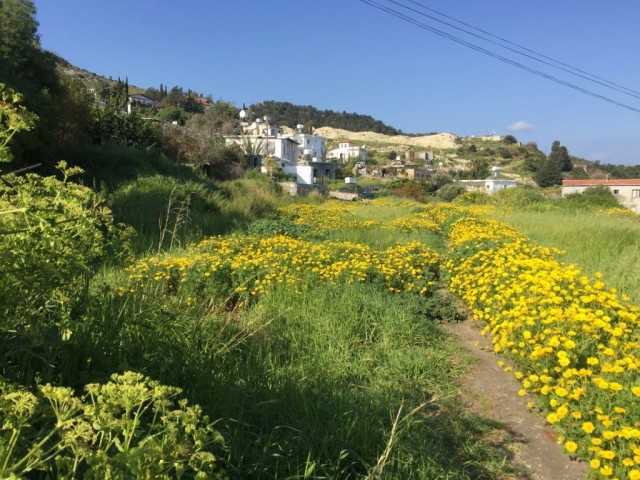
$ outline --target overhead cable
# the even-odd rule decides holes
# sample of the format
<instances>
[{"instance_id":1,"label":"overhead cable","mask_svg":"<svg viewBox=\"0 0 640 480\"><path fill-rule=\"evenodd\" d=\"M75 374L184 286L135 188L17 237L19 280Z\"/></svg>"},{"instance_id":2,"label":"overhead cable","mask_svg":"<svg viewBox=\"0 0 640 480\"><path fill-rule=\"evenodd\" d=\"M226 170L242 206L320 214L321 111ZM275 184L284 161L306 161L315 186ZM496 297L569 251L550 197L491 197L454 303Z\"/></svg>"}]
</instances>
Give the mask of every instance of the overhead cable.
<instances>
[{"instance_id":1,"label":"overhead cable","mask_svg":"<svg viewBox=\"0 0 640 480\"><path fill-rule=\"evenodd\" d=\"M529 53L527 54L501 44L488 38L473 33L469 31L420 12L398 2L391 0L387 0L393 3L399 5L421 15L484 40L491 43L524 56L582 78L634 97L640 98L640 92L623 86L594 74L588 72L546 55L491 33L448 15L426 6L421 3L414 0L406 0L406 1L423 9L429 11L460 24L470 28L487 36L495 39ZM533 55L540 57L536 59Z\"/></svg>"},{"instance_id":2,"label":"overhead cable","mask_svg":"<svg viewBox=\"0 0 640 480\"><path fill-rule=\"evenodd\" d=\"M640 109L613 99L553 76L544 72L535 69L486 49L419 21L398 11L379 3L374 0L359 0L363 3L377 9L389 14L404 21L460 44L474 50L538 76L542 77L580 92L632 111L640 114Z\"/></svg>"}]
</instances>

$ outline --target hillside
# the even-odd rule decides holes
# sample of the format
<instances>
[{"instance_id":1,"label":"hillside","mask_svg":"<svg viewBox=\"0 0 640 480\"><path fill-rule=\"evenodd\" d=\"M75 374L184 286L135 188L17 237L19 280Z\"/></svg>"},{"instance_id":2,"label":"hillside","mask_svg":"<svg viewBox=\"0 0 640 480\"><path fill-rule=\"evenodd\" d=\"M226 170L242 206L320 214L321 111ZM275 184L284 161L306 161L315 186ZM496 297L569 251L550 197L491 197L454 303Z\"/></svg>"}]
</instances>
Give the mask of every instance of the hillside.
<instances>
[{"instance_id":1,"label":"hillside","mask_svg":"<svg viewBox=\"0 0 640 480\"><path fill-rule=\"evenodd\" d=\"M403 134L400 130L385 124L381 121L375 119L369 115L364 115L355 113L339 112L331 110L320 110L310 105L297 105L287 102L266 101L249 106L252 116L262 117L269 114L273 123L293 128L299 124L309 127L327 127L338 128L358 132L371 131L388 135L394 135Z\"/></svg>"},{"instance_id":2,"label":"hillside","mask_svg":"<svg viewBox=\"0 0 640 480\"><path fill-rule=\"evenodd\" d=\"M366 144L377 143L393 144L399 147L412 147L428 149L454 149L458 147L459 141L457 136L449 133L445 133L419 136L395 135L389 135L373 132L355 132L337 128L327 127L322 127L315 130L314 132L331 140L349 140Z\"/></svg>"}]
</instances>

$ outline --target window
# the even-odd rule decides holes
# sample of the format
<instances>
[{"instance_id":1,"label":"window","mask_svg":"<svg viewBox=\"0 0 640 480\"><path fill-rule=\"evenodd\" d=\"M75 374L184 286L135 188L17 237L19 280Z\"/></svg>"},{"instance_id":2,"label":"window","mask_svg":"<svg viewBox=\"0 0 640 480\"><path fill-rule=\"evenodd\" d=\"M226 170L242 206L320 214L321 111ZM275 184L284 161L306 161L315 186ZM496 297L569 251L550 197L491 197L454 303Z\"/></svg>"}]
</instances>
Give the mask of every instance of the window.
<instances>
[{"instance_id":1,"label":"window","mask_svg":"<svg viewBox=\"0 0 640 480\"><path fill-rule=\"evenodd\" d=\"M632 192L632 197L635 198L640 198L640 189L633 189Z\"/></svg>"},{"instance_id":2,"label":"window","mask_svg":"<svg viewBox=\"0 0 640 480\"><path fill-rule=\"evenodd\" d=\"M613 192L615 195L619 194L619 190L618 189L614 189Z\"/></svg>"}]
</instances>

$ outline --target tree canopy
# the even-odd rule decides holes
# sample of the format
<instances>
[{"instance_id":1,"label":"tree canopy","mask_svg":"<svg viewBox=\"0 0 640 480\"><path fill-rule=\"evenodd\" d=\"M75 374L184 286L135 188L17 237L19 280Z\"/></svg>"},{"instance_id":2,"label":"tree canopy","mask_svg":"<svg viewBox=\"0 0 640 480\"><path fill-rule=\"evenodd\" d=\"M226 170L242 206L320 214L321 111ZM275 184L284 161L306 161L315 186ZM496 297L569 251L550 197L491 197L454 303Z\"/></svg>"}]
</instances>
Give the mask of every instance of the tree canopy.
<instances>
[{"instance_id":1,"label":"tree canopy","mask_svg":"<svg viewBox=\"0 0 640 480\"><path fill-rule=\"evenodd\" d=\"M310 105L302 106L286 102L267 101L249 106L250 114L254 117L262 117L268 114L274 124L285 125L293 128L299 124L317 128L325 126L353 131L370 131L390 135L402 134L401 131L369 116L355 113L339 112L328 110L320 110Z\"/></svg>"}]
</instances>

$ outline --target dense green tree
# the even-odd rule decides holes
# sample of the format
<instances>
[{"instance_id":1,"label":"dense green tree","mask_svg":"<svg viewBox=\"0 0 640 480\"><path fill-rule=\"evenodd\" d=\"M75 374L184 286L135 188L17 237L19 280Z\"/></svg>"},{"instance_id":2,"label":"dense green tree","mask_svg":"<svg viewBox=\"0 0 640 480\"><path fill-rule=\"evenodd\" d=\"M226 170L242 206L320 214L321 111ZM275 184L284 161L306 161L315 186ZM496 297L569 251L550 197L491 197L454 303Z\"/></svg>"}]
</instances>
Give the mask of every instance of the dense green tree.
<instances>
[{"instance_id":1,"label":"dense green tree","mask_svg":"<svg viewBox=\"0 0 640 480\"><path fill-rule=\"evenodd\" d=\"M157 126L144 120L137 110L127 113L123 99L116 96L107 99L104 105L96 102L92 109L91 121L89 127L89 133L94 144L114 143L143 148L156 147L161 143Z\"/></svg>"},{"instance_id":2,"label":"dense green tree","mask_svg":"<svg viewBox=\"0 0 640 480\"><path fill-rule=\"evenodd\" d=\"M7 81L9 76L15 81L20 77L33 78L35 73L27 65L40 55L39 38L37 32L38 24L35 18L36 8L31 0L2 0L0 4L0 59L0 76L3 81Z\"/></svg>"},{"instance_id":3,"label":"dense green tree","mask_svg":"<svg viewBox=\"0 0 640 480\"><path fill-rule=\"evenodd\" d=\"M185 125L186 122L189 117L187 113L182 108L174 106L170 106L162 109L158 112L157 117L162 120L169 122L177 122L181 126Z\"/></svg>"},{"instance_id":4,"label":"dense green tree","mask_svg":"<svg viewBox=\"0 0 640 480\"><path fill-rule=\"evenodd\" d=\"M12 149L19 163L31 163L42 162L52 158L57 146L55 140L55 133L58 127L58 122L60 103L63 93L56 68L56 56L41 50L37 30L38 24L35 18L35 6L31 0L2 0L0 4L0 82L23 94L25 107L38 116L40 120L33 130L16 135Z\"/></svg>"},{"instance_id":5,"label":"dense green tree","mask_svg":"<svg viewBox=\"0 0 640 480\"><path fill-rule=\"evenodd\" d=\"M560 166L555 159L550 156L541 166L534 176L534 180L539 186L544 188L556 185L560 185L562 182L562 178Z\"/></svg>"},{"instance_id":6,"label":"dense green tree","mask_svg":"<svg viewBox=\"0 0 640 480\"><path fill-rule=\"evenodd\" d=\"M505 143L509 145L518 143L518 140L512 135L507 135L502 139L503 143Z\"/></svg>"},{"instance_id":7,"label":"dense green tree","mask_svg":"<svg viewBox=\"0 0 640 480\"><path fill-rule=\"evenodd\" d=\"M559 141L555 140L552 145L551 152L549 158L553 159L559 167L561 171L566 172L571 171L573 167L572 163L571 158L566 147L561 145Z\"/></svg>"},{"instance_id":8,"label":"dense green tree","mask_svg":"<svg viewBox=\"0 0 640 480\"><path fill-rule=\"evenodd\" d=\"M238 123L237 110L226 102L215 102L211 107L207 108L203 115L193 115L187 123L187 127L196 131L200 134L210 138L221 135L227 135L233 133Z\"/></svg>"},{"instance_id":9,"label":"dense green tree","mask_svg":"<svg viewBox=\"0 0 640 480\"><path fill-rule=\"evenodd\" d=\"M337 112L330 110L319 110L312 106L301 106L286 102L266 101L250 106L250 112L253 117L262 117L269 114L273 123L294 127L299 124L317 128L325 126L353 131L371 131L391 135L395 135L403 132L369 116L353 113Z\"/></svg>"},{"instance_id":10,"label":"dense green tree","mask_svg":"<svg viewBox=\"0 0 640 480\"><path fill-rule=\"evenodd\" d=\"M488 160L483 158L480 158L471 160L470 179L485 179L490 175L489 164Z\"/></svg>"}]
</instances>

